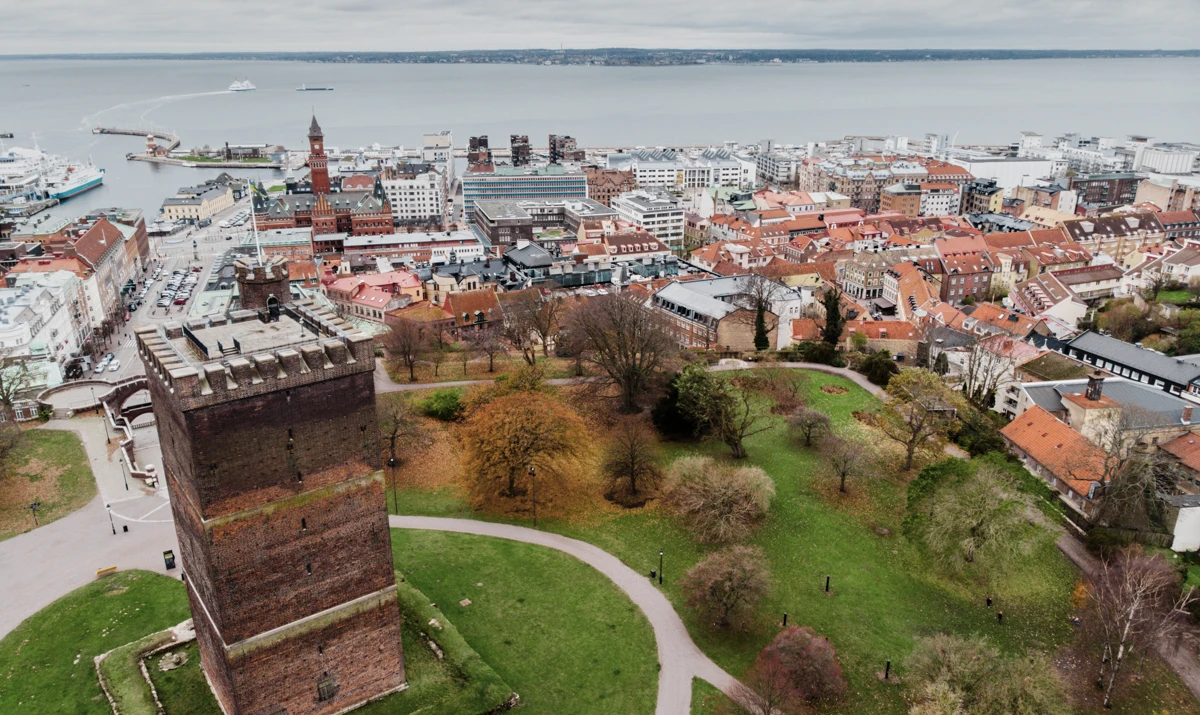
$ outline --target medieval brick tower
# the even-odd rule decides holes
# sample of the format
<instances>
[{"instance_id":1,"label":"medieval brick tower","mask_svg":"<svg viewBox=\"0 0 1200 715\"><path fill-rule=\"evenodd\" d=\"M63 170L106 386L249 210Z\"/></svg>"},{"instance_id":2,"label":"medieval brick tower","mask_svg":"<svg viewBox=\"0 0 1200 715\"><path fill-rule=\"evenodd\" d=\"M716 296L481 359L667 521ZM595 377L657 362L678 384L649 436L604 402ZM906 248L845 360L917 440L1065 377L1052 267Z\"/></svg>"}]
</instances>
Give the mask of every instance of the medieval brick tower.
<instances>
[{"instance_id":1,"label":"medieval brick tower","mask_svg":"<svg viewBox=\"0 0 1200 715\"><path fill-rule=\"evenodd\" d=\"M314 115L311 122L308 137L310 144L310 154L308 162L313 195L330 194L330 181L328 169L328 160L324 149L323 132Z\"/></svg>"},{"instance_id":2,"label":"medieval brick tower","mask_svg":"<svg viewBox=\"0 0 1200 715\"><path fill-rule=\"evenodd\" d=\"M138 350L146 366L202 665L224 712L230 715L332 715L406 686L401 633L375 421L372 341L329 312L306 302L290 303L281 264L270 260L267 265L247 264L237 270L244 309L229 314L136 329Z\"/></svg>"}]
</instances>

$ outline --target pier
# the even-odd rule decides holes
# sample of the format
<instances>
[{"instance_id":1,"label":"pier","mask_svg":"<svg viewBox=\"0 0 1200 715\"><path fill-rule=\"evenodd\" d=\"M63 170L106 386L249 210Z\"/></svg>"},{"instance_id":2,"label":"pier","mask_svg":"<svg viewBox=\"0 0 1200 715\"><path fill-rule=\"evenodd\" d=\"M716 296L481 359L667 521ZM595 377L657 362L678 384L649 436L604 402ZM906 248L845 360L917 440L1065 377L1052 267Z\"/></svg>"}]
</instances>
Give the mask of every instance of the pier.
<instances>
[{"instance_id":1,"label":"pier","mask_svg":"<svg viewBox=\"0 0 1200 715\"><path fill-rule=\"evenodd\" d=\"M94 134L103 134L137 136L141 137L152 136L164 143L164 150L168 152L175 149L180 146L181 140L177 135L159 130L155 130L97 127L92 130Z\"/></svg>"}]
</instances>

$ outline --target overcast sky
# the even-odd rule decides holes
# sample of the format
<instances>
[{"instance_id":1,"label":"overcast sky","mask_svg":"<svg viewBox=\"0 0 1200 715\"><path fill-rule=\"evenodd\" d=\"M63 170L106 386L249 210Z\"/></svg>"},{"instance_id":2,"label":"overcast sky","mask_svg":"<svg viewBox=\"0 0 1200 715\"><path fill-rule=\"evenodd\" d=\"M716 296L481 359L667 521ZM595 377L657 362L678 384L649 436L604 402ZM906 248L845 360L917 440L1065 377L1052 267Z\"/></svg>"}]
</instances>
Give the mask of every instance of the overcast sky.
<instances>
[{"instance_id":1,"label":"overcast sky","mask_svg":"<svg viewBox=\"0 0 1200 715\"><path fill-rule=\"evenodd\" d=\"M497 0L0 0L0 54L97 52L292 51L416 51L545 47L794 48L919 48L1192 49L1200 45L1194 30L1200 23L1200 0L909 0Z\"/></svg>"}]
</instances>

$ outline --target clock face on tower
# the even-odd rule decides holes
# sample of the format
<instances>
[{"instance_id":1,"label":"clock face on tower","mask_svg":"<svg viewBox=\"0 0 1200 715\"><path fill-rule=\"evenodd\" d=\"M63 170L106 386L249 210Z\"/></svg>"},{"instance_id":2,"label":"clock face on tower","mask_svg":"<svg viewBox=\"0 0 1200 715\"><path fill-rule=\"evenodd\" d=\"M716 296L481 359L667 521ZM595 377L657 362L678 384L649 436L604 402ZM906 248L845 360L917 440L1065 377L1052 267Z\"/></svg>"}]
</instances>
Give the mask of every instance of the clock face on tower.
<instances>
[{"instance_id":1,"label":"clock face on tower","mask_svg":"<svg viewBox=\"0 0 1200 715\"><path fill-rule=\"evenodd\" d=\"M318 143L317 142L314 146L314 147L316 151L320 151L321 149L321 145Z\"/></svg>"}]
</instances>

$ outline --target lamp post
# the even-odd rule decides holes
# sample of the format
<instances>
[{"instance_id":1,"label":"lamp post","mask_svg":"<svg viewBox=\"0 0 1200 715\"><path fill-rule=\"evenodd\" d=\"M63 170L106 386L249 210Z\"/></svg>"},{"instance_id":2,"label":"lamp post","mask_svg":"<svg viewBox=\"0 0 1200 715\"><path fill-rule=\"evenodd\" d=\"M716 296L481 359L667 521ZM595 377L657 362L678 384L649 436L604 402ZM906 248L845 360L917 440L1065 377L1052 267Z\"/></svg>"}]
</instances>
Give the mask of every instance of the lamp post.
<instances>
[{"instance_id":1,"label":"lamp post","mask_svg":"<svg viewBox=\"0 0 1200 715\"><path fill-rule=\"evenodd\" d=\"M529 468L529 475L531 479L533 508L533 523L535 530L537 527L537 507L536 484L536 471L532 464Z\"/></svg>"},{"instance_id":2,"label":"lamp post","mask_svg":"<svg viewBox=\"0 0 1200 715\"><path fill-rule=\"evenodd\" d=\"M658 581L661 586L663 582L663 563L664 549L660 547L659 557L660 555L660 561L658 573Z\"/></svg>"},{"instance_id":3,"label":"lamp post","mask_svg":"<svg viewBox=\"0 0 1200 715\"><path fill-rule=\"evenodd\" d=\"M112 514L111 509L111 505L106 503L106 509L108 513L110 520L110 526L112 530L112 534L116 536L115 524Z\"/></svg>"},{"instance_id":4,"label":"lamp post","mask_svg":"<svg viewBox=\"0 0 1200 715\"><path fill-rule=\"evenodd\" d=\"M125 462L124 455L118 461L121 468L123 478L126 491L129 491L129 486L127 472L128 467Z\"/></svg>"}]
</instances>

